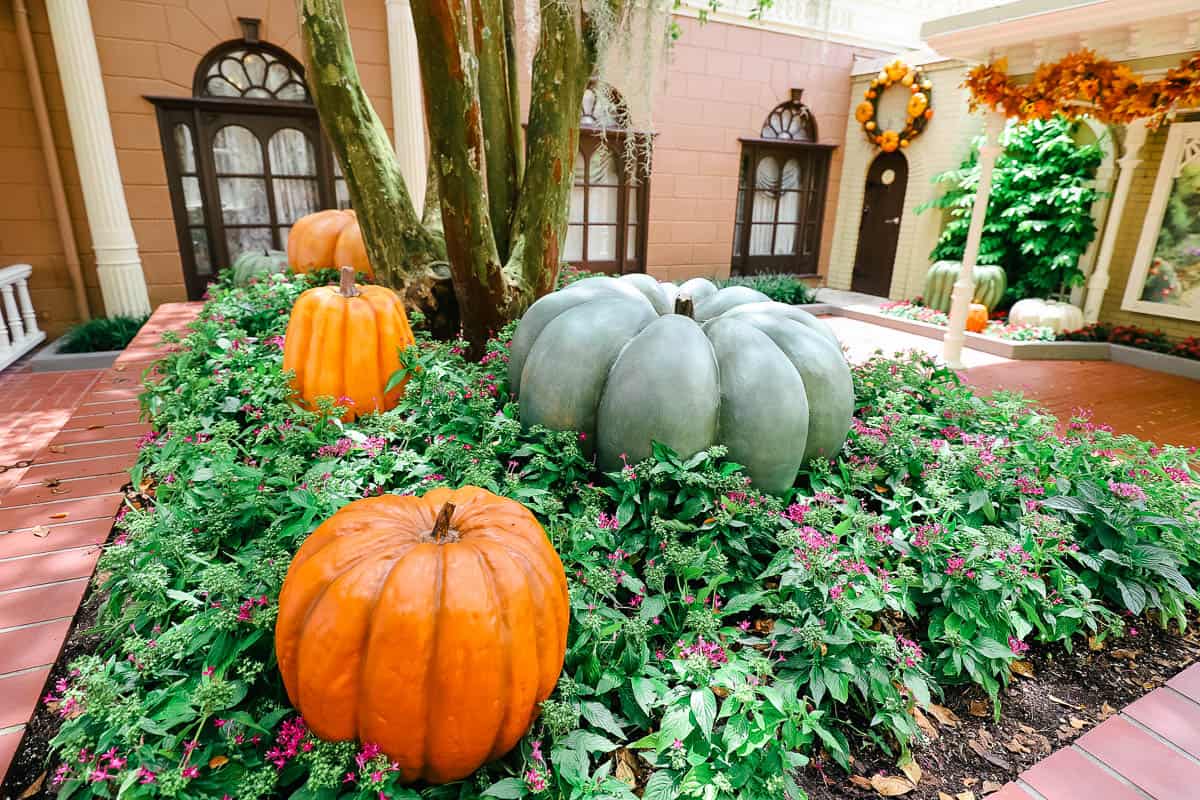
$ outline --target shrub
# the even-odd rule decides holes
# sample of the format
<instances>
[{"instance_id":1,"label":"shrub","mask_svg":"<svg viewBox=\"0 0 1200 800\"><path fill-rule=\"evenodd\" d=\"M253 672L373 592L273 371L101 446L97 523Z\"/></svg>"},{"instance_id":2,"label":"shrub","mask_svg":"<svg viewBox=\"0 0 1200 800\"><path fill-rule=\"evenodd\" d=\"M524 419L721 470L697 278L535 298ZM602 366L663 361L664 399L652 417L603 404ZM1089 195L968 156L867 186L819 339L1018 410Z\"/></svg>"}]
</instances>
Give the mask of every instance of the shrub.
<instances>
[{"instance_id":1,"label":"shrub","mask_svg":"<svg viewBox=\"0 0 1200 800\"><path fill-rule=\"evenodd\" d=\"M630 780L647 800L703 795L708 800L801 797L793 771L826 754L842 766L867 740L901 758L919 733L912 712L953 684L977 683L995 699L1027 647L1121 635L1125 611L1183 623L1200 572L1199 489L1183 448L1157 448L1078 418L1060 433L1053 419L1008 394L981 400L926 356L874 359L854 369L859 408L846 447L836 461L812 464L786 498L757 494L718 447L685 459L663 449L612 474L594 474L577 433L522 430L504 383L504 337L477 363L463 359L464 343L420 342L404 354L410 381L400 407L350 424L293 407L279 352L288 311L306 281L280 276L241 290L218 287L191 331L160 364L142 399L155 430L144 439L132 480L153 485L153 508L125 511L98 568L105 596L96 653L78 659L50 698L63 719L49 781L62 797L191 798L359 798L589 797L634 800ZM317 524L354 497L476 484L526 503L543 522L568 571L572 616L564 674L529 735L512 754L457 785L419 790L405 786L372 744L318 742L288 704L275 666L272 635L277 595L291 555Z\"/></svg>"},{"instance_id":2,"label":"shrub","mask_svg":"<svg viewBox=\"0 0 1200 800\"><path fill-rule=\"evenodd\" d=\"M149 317L116 316L107 318L96 318L72 327L62 337L59 351L63 353L87 353L122 350L130 343Z\"/></svg>"},{"instance_id":3,"label":"shrub","mask_svg":"<svg viewBox=\"0 0 1200 800\"><path fill-rule=\"evenodd\" d=\"M1072 140L1078 124L1061 118L1038 120L1006 129L1002 137L1003 151L996 163L978 263L1003 266L1008 277L1007 302L1027 297L1046 297L1083 283L1084 276L1077 263L1097 233L1091 211L1099 192L1090 184L1103 157L1098 143L1080 147ZM934 181L952 184L944 196L918 208L919 212L931 207L946 210L949 217L930 259L962 261L979 176L978 145L973 147L958 169L935 176Z\"/></svg>"},{"instance_id":4,"label":"shrub","mask_svg":"<svg viewBox=\"0 0 1200 800\"><path fill-rule=\"evenodd\" d=\"M783 273L761 274L749 276L735 276L717 281L717 285L721 287L740 285L749 287L762 292L775 301L790 304L806 304L814 302L815 295L812 289L800 279L794 275Z\"/></svg>"}]
</instances>

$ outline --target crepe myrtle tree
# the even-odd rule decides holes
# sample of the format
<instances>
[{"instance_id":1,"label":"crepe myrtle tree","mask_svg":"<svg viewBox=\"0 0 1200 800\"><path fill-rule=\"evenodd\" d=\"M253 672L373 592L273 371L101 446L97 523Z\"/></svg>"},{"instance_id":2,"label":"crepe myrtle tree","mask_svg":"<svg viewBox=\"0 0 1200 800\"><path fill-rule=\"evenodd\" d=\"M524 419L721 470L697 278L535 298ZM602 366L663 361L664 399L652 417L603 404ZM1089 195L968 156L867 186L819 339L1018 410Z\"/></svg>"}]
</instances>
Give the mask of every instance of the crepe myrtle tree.
<instances>
[{"instance_id":1,"label":"crepe myrtle tree","mask_svg":"<svg viewBox=\"0 0 1200 800\"><path fill-rule=\"evenodd\" d=\"M627 22L638 0L541 0L539 36L533 62L527 131L521 129L515 0L412 0L430 146L429 189L424 210L417 210L400 172L390 141L359 80L342 0L297 0L310 87L323 125L344 172L377 280L405 293L411 304L426 308L437 304L435 290L448 265L464 337L476 348L556 283L569 205L583 94L612 32Z\"/></svg>"}]
</instances>

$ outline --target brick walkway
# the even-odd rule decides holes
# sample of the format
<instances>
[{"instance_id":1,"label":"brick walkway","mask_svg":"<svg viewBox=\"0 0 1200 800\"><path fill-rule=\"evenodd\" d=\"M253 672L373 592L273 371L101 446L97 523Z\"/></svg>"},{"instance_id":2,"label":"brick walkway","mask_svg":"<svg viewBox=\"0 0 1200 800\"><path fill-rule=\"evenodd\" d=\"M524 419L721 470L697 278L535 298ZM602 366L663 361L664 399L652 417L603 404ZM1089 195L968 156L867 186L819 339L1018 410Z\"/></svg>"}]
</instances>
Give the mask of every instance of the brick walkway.
<instances>
[{"instance_id":1,"label":"brick walkway","mask_svg":"<svg viewBox=\"0 0 1200 800\"><path fill-rule=\"evenodd\" d=\"M1200 445L1200 382L1110 361L1046 361L1014 360L965 348L963 380L986 394L999 389L1022 392L1065 421L1079 408L1093 410L1095 422L1109 424L1118 432L1131 434L1161 444ZM855 362L863 361L878 349L888 354L916 349L941 357L942 341L845 317L825 317Z\"/></svg>"},{"instance_id":2,"label":"brick walkway","mask_svg":"<svg viewBox=\"0 0 1200 800\"><path fill-rule=\"evenodd\" d=\"M35 375L21 372L0 380L0 464L32 457L32 466L0 475L0 503L0 777L5 774L64 642L122 499L121 491L136 456L136 440L150 428L140 422L137 398L143 370L162 354L157 344L164 329L181 330L197 313L199 304L171 304L160 307L111 370Z\"/></svg>"},{"instance_id":3,"label":"brick walkway","mask_svg":"<svg viewBox=\"0 0 1200 800\"><path fill-rule=\"evenodd\" d=\"M1022 773L1016 781L989 796L989 800L1188 800L1200 796L1200 663L1183 671L1164 686L1137 701L1064 748Z\"/></svg>"}]
</instances>

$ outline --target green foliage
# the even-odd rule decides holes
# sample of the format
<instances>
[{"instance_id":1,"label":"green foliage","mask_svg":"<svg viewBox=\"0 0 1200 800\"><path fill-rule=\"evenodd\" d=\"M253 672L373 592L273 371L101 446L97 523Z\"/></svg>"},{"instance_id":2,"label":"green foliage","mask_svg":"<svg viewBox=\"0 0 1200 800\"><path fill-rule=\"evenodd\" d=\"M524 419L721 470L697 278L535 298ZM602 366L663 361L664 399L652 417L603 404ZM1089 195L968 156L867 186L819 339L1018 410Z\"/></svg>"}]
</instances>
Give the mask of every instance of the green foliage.
<instances>
[{"instance_id":1,"label":"green foliage","mask_svg":"<svg viewBox=\"0 0 1200 800\"><path fill-rule=\"evenodd\" d=\"M1099 194L1090 184L1104 155L1098 142L1081 147L1072 140L1078 123L1056 118L1009 127L1002 136L1003 152L997 159L978 263L1003 266L1010 282L1005 298L1010 302L1026 297L1047 297L1083 283L1084 277L1077 263L1097 233L1090 211ZM962 260L979 177L978 144L957 169L937 176L933 180L953 184L943 196L917 209L938 208L947 211L948 219L930 260Z\"/></svg>"},{"instance_id":2,"label":"green foliage","mask_svg":"<svg viewBox=\"0 0 1200 800\"><path fill-rule=\"evenodd\" d=\"M649 460L606 475L593 472L577 434L522 430L504 382L505 345L495 341L479 363L462 358L463 344L420 341L404 355L410 379L400 407L350 424L292 406L280 354L288 310L307 281L279 275L241 290L221 286L142 395L155 432L145 438L132 479L155 484L155 507L125 512L98 568L107 597L98 622L99 644L54 691L62 723L49 780L61 797L296 799L635 798L620 766L635 762L642 800L801 798L794 771L825 754L841 765L868 741L902 759L919 733L911 712L955 683L976 683L996 698L1027 646L1121 635L1125 609L1181 622L1200 572L1199 493L1185 450L1115 436L1080 418L1059 435L1053 419L1006 395L985 402L928 358L874 359L854 370L859 411L839 459L806 466L791 497L756 494L719 447L685 459L660 447ZM319 743L288 705L276 668L272 639L278 593L292 553L321 520L358 497L470 483L522 501L542 520L567 569L573 611L564 674L529 735L514 752L461 783L435 788L404 788L384 757L367 745Z\"/></svg>"},{"instance_id":3,"label":"green foliage","mask_svg":"<svg viewBox=\"0 0 1200 800\"><path fill-rule=\"evenodd\" d=\"M720 288L737 285L750 287L763 293L775 301L790 304L806 304L814 302L816 296L810 287L794 275L783 273L776 274L761 274L750 276L737 276L715 281Z\"/></svg>"},{"instance_id":4,"label":"green foliage","mask_svg":"<svg viewBox=\"0 0 1200 800\"><path fill-rule=\"evenodd\" d=\"M106 318L96 318L72 327L62 337L59 352L66 353L87 353L122 350L130 343L147 320L146 316L136 318L127 316L117 316Z\"/></svg>"}]
</instances>

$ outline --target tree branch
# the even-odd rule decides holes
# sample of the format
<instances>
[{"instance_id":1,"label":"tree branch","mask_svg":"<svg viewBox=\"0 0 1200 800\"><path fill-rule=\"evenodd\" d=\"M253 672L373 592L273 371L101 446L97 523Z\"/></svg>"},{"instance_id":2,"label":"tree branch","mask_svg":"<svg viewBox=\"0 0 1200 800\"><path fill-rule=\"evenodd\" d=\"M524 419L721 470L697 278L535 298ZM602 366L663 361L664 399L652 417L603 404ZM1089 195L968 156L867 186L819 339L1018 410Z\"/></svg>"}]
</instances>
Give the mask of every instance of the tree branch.
<instances>
[{"instance_id":1,"label":"tree branch","mask_svg":"<svg viewBox=\"0 0 1200 800\"><path fill-rule=\"evenodd\" d=\"M398 166L392 146L385 129L362 88L353 54L342 0L297 0L299 17L307 65L307 80L324 128L345 175L352 204L357 211L370 262L379 281L394 288L406 289L415 282L428 281L426 265L445 258L445 243L421 224Z\"/></svg>"},{"instance_id":2,"label":"tree branch","mask_svg":"<svg viewBox=\"0 0 1200 800\"><path fill-rule=\"evenodd\" d=\"M567 222L575 156L578 149L582 97L596 62L596 55L584 32L584 19L579 2L567 4L559 0L542 0L540 42L534 59L526 152L527 162L517 210L520 239L506 268L510 281L519 287L518 304L523 307L554 287L561 259L560 246Z\"/></svg>"},{"instance_id":3,"label":"tree branch","mask_svg":"<svg viewBox=\"0 0 1200 800\"><path fill-rule=\"evenodd\" d=\"M470 0L474 49L478 60L479 96L486 155L485 160L490 216L499 254L502 261L508 258L521 179L521 129L519 115L519 89L514 80L516 76L514 35L510 26L511 0Z\"/></svg>"}]
</instances>

